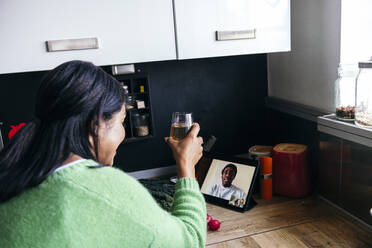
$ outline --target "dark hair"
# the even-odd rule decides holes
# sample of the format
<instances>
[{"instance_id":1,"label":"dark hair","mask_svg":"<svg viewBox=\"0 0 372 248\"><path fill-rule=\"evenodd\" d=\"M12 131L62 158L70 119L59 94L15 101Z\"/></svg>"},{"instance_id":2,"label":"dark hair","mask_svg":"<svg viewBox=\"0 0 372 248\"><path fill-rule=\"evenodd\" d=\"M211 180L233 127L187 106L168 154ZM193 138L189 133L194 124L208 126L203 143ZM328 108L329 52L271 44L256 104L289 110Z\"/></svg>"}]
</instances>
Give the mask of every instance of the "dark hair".
<instances>
[{"instance_id":1,"label":"dark hair","mask_svg":"<svg viewBox=\"0 0 372 248\"><path fill-rule=\"evenodd\" d=\"M73 153L87 159L98 160L98 127L101 120L110 120L115 113L120 111L126 101L126 96L118 81L98 67L89 62L79 61L69 61L46 73L42 80L37 94L35 108L35 118L14 135L7 146L0 153L0 202L5 201L19 194L26 189L40 184ZM93 148L89 141L89 135L93 136Z\"/></svg>"},{"instance_id":2,"label":"dark hair","mask_svg":"<svg viewBox=\"0 0 372 248\"><path fill-rule=\"evenodd\" d=\"M233 164L229 163L231 164L228 164L225 166L221 172L221 174L223 174L226 168L232 168L234 171L236 176L237 172L237 167Z\"/></svg>"}]
</instances>

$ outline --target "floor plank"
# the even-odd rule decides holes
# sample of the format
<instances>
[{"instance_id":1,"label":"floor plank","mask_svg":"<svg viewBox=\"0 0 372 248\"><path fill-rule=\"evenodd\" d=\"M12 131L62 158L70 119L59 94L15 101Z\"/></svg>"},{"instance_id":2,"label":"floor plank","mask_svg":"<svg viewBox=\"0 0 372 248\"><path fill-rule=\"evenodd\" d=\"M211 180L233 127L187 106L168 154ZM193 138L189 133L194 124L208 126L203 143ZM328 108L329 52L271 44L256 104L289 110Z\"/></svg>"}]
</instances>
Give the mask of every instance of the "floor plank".
<instances>
[{"instance_id":1,"label":"floor plank","mask_svg":"<svg viewBox=\"0 0 372 248\"><path fill-rule=\"evenodd\" d=\"M207 246L210 247L316 247L372 247L372 230L361 225L357 222L344 215L339 211L318 198L311 197L304 200L281 199L277 199L270 203L260 204L255 208L245 213L240 213L212 205L207 204L208 213L214 217L223 221L220 230L215 232L209 231L207 238Z\"/></svg>"}]
</instances>

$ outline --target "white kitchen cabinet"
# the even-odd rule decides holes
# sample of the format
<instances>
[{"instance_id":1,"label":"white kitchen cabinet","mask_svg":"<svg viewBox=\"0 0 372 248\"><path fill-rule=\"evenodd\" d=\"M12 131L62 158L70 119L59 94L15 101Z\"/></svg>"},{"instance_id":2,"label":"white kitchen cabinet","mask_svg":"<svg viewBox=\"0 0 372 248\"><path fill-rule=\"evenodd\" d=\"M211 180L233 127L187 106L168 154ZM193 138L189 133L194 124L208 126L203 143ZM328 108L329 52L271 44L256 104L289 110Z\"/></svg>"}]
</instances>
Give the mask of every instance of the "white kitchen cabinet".
<instances>
[{"instance_id":1,"label":"white kitchen cabinet","mask_svg":"<svg viewBox=\"0 0 372 248\"><path fill-rule=\"evenodd\" d=\"M290 0L174 0L174 6L177 50L179 59L184 59L221 56L247 54L251 54L277 52L290 50ZM228 31L229 38L234 38L229 40L216 40L216 31ZM244 34L256 37L248 39L234 39L240 37Z\"/></svg>"},{"instance_id":2,"label":"white kitchen cabinet","mask_svg":"<svg viewBox=\"0 0 372 248\"><path fill-rule=\"evenodd\" d=\"M172 0L142 0L128 1L108 0L104 1L96 0L36 0L30 1L18 0L0 1L0 73L8 73L51 69L65 61L76 59L91 61L97 65L106 65L176 59L176 54L174 28ZM94 49L47 52L46 41L53 40L78 39L80 38L97 38L99 49Z\"/></svg>"}]
</instances>

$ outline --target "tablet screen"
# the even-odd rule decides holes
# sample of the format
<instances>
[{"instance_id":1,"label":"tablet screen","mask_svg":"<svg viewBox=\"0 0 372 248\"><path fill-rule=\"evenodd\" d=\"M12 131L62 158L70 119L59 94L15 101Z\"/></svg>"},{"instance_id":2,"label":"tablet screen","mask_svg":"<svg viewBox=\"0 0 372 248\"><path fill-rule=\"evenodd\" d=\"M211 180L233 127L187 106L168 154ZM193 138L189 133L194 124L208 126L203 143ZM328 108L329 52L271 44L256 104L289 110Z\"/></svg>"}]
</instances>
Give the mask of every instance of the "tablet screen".
<instances>
[{"instance_id":1,"label":"tablet screen","mask_svg":"<svg viewBox=\"0 0 372 248\"><path fill-rule=\"evenodd\" d=\"M201 188L201 192L204 194L219 198L228 201L228 204L240 208L244 208L251 185L255 177L256 166L244 164L222 160L217 159L213 159L210 166Z\"/></svg>"}]
</instances>

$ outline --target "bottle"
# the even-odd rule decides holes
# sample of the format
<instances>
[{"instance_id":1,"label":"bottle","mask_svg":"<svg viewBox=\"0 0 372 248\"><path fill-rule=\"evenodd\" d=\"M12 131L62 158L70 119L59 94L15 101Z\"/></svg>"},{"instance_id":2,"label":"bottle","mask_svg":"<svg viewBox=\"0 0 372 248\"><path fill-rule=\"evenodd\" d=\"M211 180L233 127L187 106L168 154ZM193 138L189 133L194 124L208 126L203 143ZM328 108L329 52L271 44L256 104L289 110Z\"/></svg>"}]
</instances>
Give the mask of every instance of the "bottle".
<instances>
[{"instance_id":1,"label":"bottle","mask_svg":"<svg viewBox=\"0 0 372 248\"><path fill-rule=\"evenodd\" d=\"M358 71L356 65L350 64L340 64L338 68L338 77L335 83L335 100L336 114L336 118L343 121L354 121L355 113L355 82L356 76Z\"/></svg>"},{"instance_id":2,"label":"bottle","mask_svg":"<svg viewBox=\"0 0 372 248\"><path fill-rule=\"evenodd\" d=\"M128 90L128 86L123 84L122 82L122 86L124 90L126 95L128 95L129 91Z\"/></svg>"},{"instance_id":3,"label":"bottle","mask_svg":"<svg viewBox=\"0 0 372 248\"><path fill-rule=\"evenodd\" d=\"M372 128L372 56L369 61L359 62L359 71L356 82L356 99L355 124L362 127L368 128Z\"/></svg>"},{"instance_id":4,"label":"bottle","mask_svg":"<svg viewBox=\"0 0 372 248\"><path fill-rule=\"evenodd\" d=\"M126 85L122 82L120 82L121 87L124 89L124 92L127 97L126 103L126 107L127 111L129 109L133 109L134 107L134 100L132 95L129 95L129 92L128 85Z\"/></svg>"},{"instance_id":5,"label":"bottle","mask_svg":"<svg viewBox=\"0 0 372 248\"><path fill-rule=\"evenodd\" d=\"M259 158L260 162L260 168L261 172L260 181L260 190L261 198L267 200L273 199L272 198L272 188L273 190L272 183L272 158L270 157L261 157Z\"/></svg>"}]
</instances>

